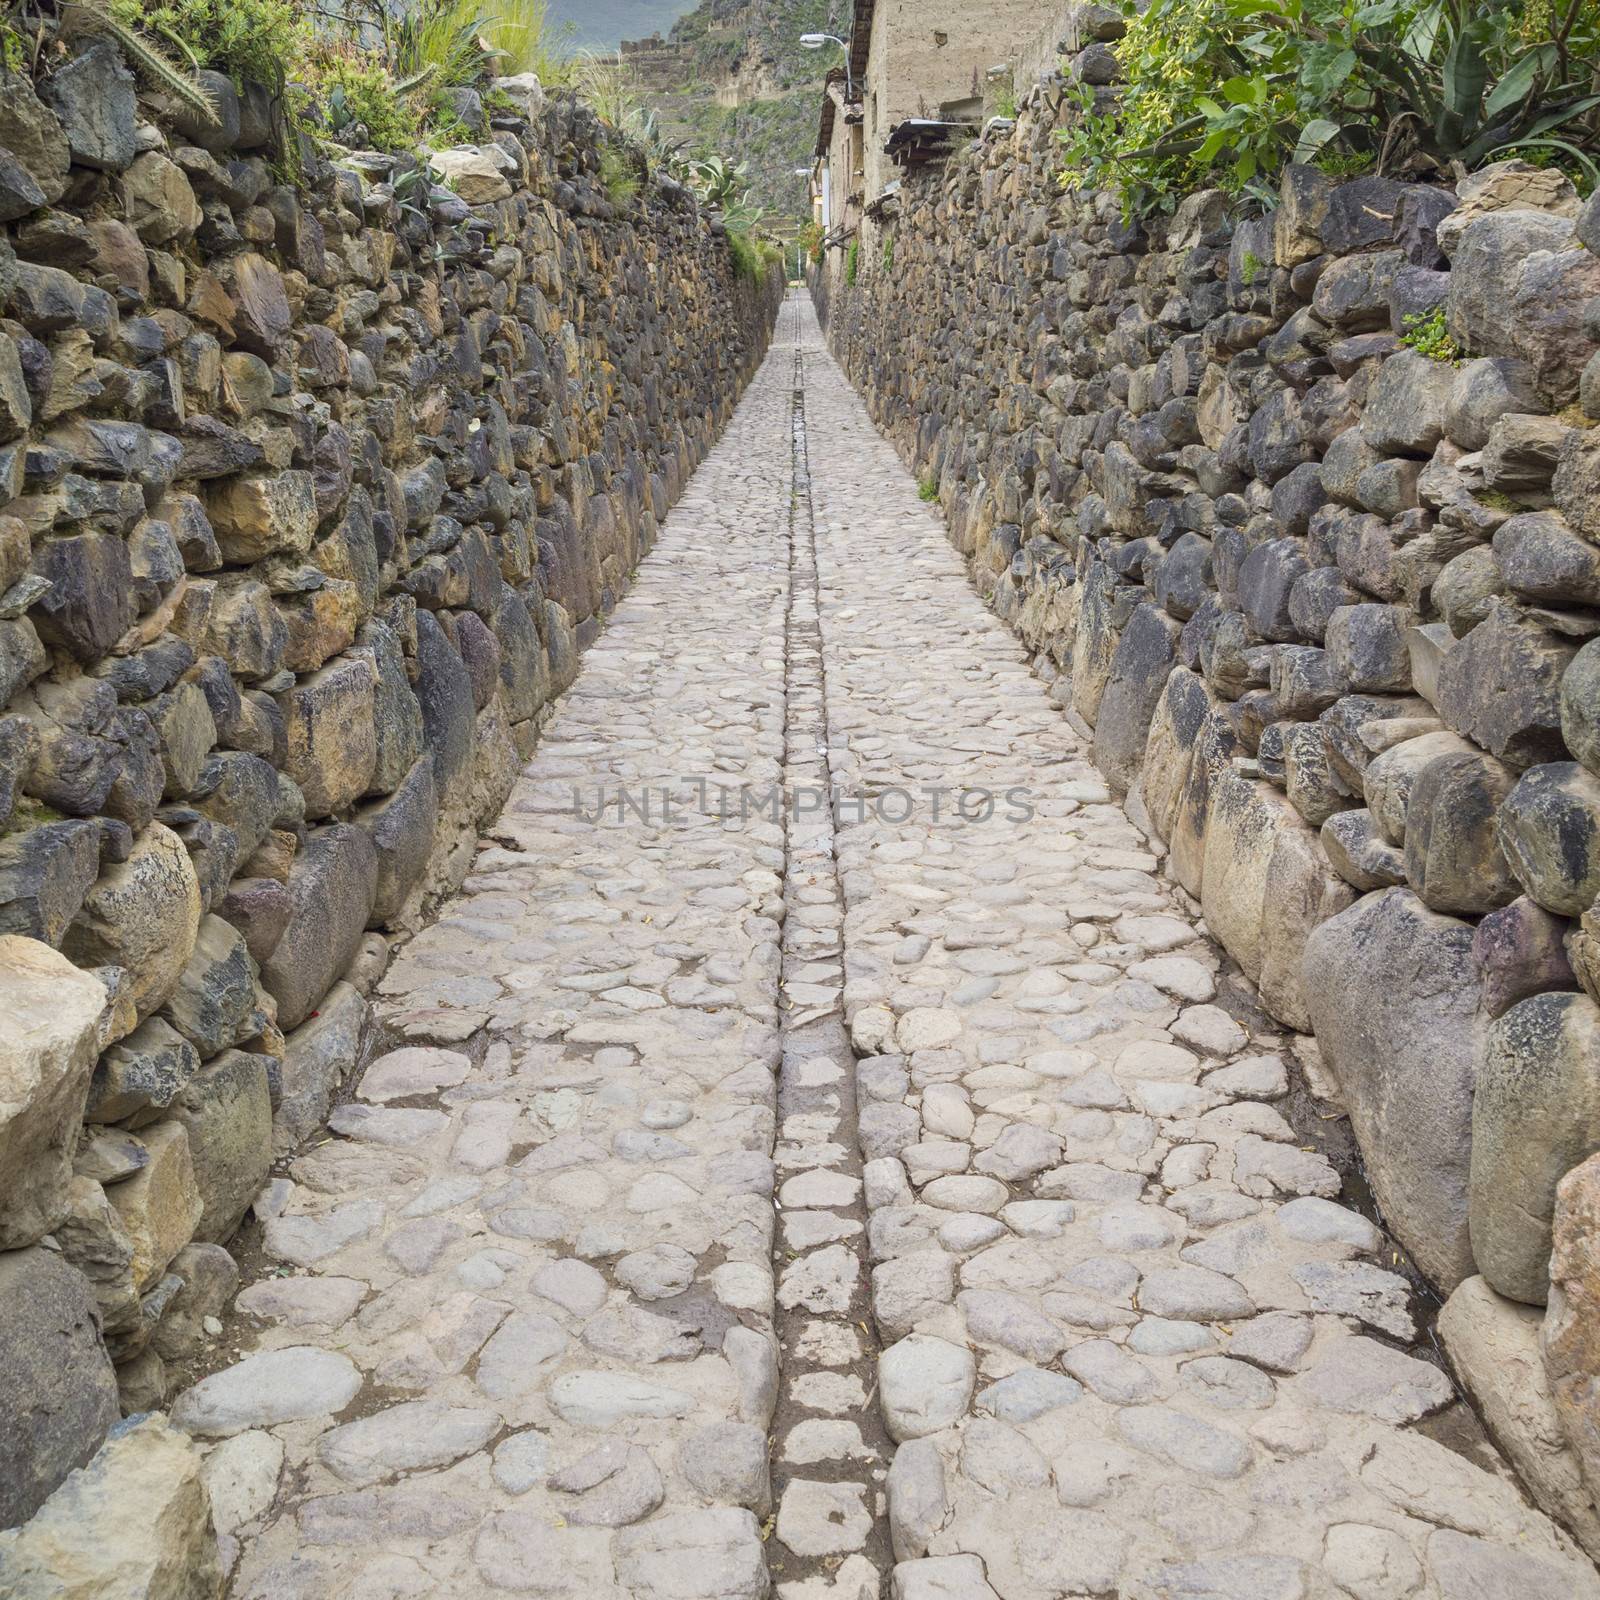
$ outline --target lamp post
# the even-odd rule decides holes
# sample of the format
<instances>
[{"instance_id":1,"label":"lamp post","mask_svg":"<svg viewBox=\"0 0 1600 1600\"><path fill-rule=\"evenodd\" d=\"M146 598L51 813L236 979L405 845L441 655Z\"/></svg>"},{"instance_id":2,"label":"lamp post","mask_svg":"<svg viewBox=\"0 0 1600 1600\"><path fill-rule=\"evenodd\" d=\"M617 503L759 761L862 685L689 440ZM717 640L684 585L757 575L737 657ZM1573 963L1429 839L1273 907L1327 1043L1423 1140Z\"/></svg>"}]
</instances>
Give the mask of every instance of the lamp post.
<instances>
[{"instance_id":1,"label":"lamp post","mask_svg":"<svg viewBox=\"0 0 1600 1600\"><path fill-rule=\"evenodd\" d=\"M848 102L854 103L853 82L850 69L849 46L845 40L834 35L823 33L808 33L800 36L798 41L801 46L809 50L818 50L829 44L838 45L845 54L845 66Z\"/></svg>"}]
</instances>

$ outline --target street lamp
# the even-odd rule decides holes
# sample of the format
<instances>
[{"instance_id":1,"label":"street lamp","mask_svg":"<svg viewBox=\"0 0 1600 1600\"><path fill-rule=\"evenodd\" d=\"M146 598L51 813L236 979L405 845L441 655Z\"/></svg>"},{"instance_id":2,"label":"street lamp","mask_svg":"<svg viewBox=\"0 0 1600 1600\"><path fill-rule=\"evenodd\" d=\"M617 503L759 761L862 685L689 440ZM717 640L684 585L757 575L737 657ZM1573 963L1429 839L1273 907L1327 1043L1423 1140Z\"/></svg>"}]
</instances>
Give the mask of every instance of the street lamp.
<instances>
[{"instance_id":1,"label":"street lamp","mask_svg":"<svg viewBox=\"0 0 1600 1600\"><path fill-rule=\"evenodd\" d=\"M854 98L849 58L849 46L845 40L834 35L823 33L808 33L800 36L798 42L804 48L811 50L818 50L830 44L836 45L845 52L845 67L847 87L847 99L853 104Z\"/></svg>"}]
</instances>

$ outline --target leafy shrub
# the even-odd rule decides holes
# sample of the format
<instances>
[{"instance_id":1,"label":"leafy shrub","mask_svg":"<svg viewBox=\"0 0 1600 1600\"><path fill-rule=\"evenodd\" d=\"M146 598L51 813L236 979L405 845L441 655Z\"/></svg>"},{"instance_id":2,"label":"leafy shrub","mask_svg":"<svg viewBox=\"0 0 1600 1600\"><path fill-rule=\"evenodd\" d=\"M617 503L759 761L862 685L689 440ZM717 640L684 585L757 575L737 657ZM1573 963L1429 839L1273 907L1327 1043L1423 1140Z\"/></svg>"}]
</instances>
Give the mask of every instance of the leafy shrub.
<instances>
[{"instance_id":1,"label":"leafy shrub","mask_svg":"<svg viewBox=\"0 0 1600 1600\"><path fill-rule=\"evenodd\" d=\"M939 495L938 479L930 472L918 479L918 489L919 499L925 502L931 502L937 500Z\"/></svg>"},{"instance_id":2,"label":"leafy shrub","mask_svg":"<svg viewBox=\"0 0 1600 1600\"><path fill-rule=\"evenodd\" d=\"M297 7L289 0L156 0L107 0L104 11L122 26L153 38L158 44L176 48L195 68L209 68L225 73L237 83L253 81L279 87L299 59L304 33Z\"/></svg>"},{"instance_id":3,"label":"leafy shrub","mask_svg":"<svg viewBox=\"0 0 1600 1600\"><path fill-rule=\"evenodd\" d=\"M892 235L888 235L885 239L882 251L882 268L886 273L892 270L894 259L894 240Z\"/></svg>"},{"instance_id":4,"label":"leafy shrub","mask_svg":"<svg viewBox=\"0 0 1600 1600\"><path fill-rule=\"evenodd\" d=\"M807 258L814 264L820 264L823 254L824 226L814 219L802 225L797 238Z\"/></svg>"},{"instance_id":5,"label":"leafy shrub","mask_svg":"<svg viewBox=\"0 0 1600 1600\"><path fill-rule=\"evenodd\" d=\"M857 281L859 261L859 239L852 239L847 251L845 267L845 279L847 286L854 287Z\"/></svg>"},{"instance_id":6,"label":"leafy shrub","mask_svg":"<svg viewBox=\"0 0 1600 1600\"><path fill-rule=\"evenodd\" d=\"M1217 182L1235 191L1257 189L1288 159L1369 166L1392 172L1446 175L1457 161L1471 167L1502 154L1542 151L1592 180L1600 145L1600 8L1591 0L1508 0L1478 9L1465 0L1153 0L1142 13L1134 0L1124 0L1126 36L1115 46L1124 79L1119 106L1097 112L1092 89L1079 88L1081 118L1061 134L1066 154L1065 183L1115 189L1130 213L1161 208L1186 189Z\"/></svg>"},{"instance_id":7,"label":"leafy shrub","mask_svg":"<svg viewBox=\"0 0 1600 1600\"><path fill-rule=\"evenodd\" d=\"M641 185L632 160L624 147L608 143L602 146L599 155L601 182L613 204L624 207L630 205L639 193Z\"/></svg>"},{"instance_id":8,"label":"leafy shrub","mask_svg":"<svg viewBox=\"0 0 1600 1600\"><path fill-rule=\"evenodd\" d=\"M760 253L753 238L746 232L729 229L726 235L736 274L752 282L759 281L761 269Z\"/></svg>"},{"instance_id":9,"label":"leafy shrub","mask_svg":"<svg viewBox=\"0 0 1600 1600\"><path fill-rule=\"evenodd\" d=\"M1441 306L1430 313L1417 313L1406 316L1405 331L1400 338L1402 343L1431 360L1443 363L1454 364L1460 360L1461 350L1447 331L1445 309Z\"/></svg>"}]
</instances>

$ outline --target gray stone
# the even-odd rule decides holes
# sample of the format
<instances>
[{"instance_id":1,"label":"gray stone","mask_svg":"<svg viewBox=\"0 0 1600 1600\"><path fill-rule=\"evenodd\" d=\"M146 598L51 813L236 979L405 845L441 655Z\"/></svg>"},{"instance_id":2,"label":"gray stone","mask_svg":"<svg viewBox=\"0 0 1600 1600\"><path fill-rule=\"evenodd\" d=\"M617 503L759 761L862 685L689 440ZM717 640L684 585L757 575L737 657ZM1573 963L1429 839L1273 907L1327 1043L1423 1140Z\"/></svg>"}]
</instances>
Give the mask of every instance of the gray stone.
<instances>
[{"instance_id":1,"label":"gray stone","mask_svg":"<svg viewBox=\"0 0 1600 1600\"><path fill-rule=\"evenodd\" d=\"M1512 873L1533 902L1567 918L1579 916L1600 898L1600 780L1577 763L1563 762L1529 768L1517 782L1497 814L1498 838Z\"/></svg>"},{"instance_id":2,"label":"gray stone","mask_svg":"<svg viewBox=\"0 0 1600 1600\"><path fill-rule=\"evenodd\" d=\"M903 1442L896 1451L886 1481L890 1538L897 1562L912 1561L925 1556L930 1542L946 1523L950 1513L943 1458L932 1440L914 1439Z\"/></svg>"},{"instance_id":3,"label":"gray stone","mask_svg":"<svg viewBox=\"0 0 1600 1600\"><path fill-rule=\"evenodd\" d=\"M194 1045L162 1018L154 1016L104 1052L96 1068L84 1114L86 1122L126 1122L135 1127L166 1108L199 1068L201 1057Z\"/></svg>"},{"instance_id":4,"label":"gray stone","mask_svg":"<svg viewBox=\"0 0 1600 1600\"><path fill-rule=\"evenodd\" d=\"M354 1399L362 1387L362 1375L346 1355L309 1346L290 1346L249 1356L205 1378L179 1395L171 1410L174 1425L201 1436L226 1438L247 1429L335 1415Z\"/></svg>"},{"instance_id":5,"label":"gray stone","mask_svg":"<svg viewBox=\"0 0 1600 1600\"><path fill-rule=\"evenodd\" d=\"M747 1423L726 1420L700 1429L687 1437L677 1449L678 1468L701 1495L714 1502L742 1506L764 1519L771 1507L771 1488L767 1442L761 1430Z\"/></svg>"},{"instance_id":6,"label":"gray stone","mask_svg":"<svg viewBox=\"0 0 1600 1600\"><path fill-rule=\"evenodd\" d=\"M939 1432L966 1414L974 1387L975 1361L971 1350L938 1338L914 1334L889 1347L878 1357L879 1399L889 1434L897 1443Z\"/></svg>"},{"instance_id":7,"label":"gray stone","mask_svg":"<svg viewBox=\"0 0 1600 1600\"><path fill-rule=\"evenodd\" d=\"M288 927L261 973L262 984L278 1003L278 1027L286 1032L303 1021L353 960L368 922L377 878L376 856L369 834L355 825L335 824L314 830L294 860L288 887L294 903Z\"/></svg>"},{"instance_id":8,"label":"gray stone","mask_svg":"<svg viewBox=\"0 0 1600 1600\"><path fill-rule=\"evenodd\" d=\"M97 1308L86 1280L51 1251L35 1248L0 1255L0 1296L8 1309L0 1327L0 1367L9 1396L5 1434L7 1447L0 1461L0 1522L11 1527L29 1518L72 1470L87 1465L119 1415L116 1379L100 1338ZM0 1572L8 1559L0 1552Z\"/></svg>"},{"instance_id":9,"label":"gray stone","mask_svg":"<svg viewBox=\"0 0 1600 1600\"><path fill-rule=\"evenodd\" d=\"M1557 1185L1567 1172L1600 1148L1600 1077L1594 1069L1600 1057L1600 1009L1586 995L1550 992L1519 1002L1488 1026L1473 1105L1471 1164L1471 1245L1482 1275L1495 1290L1511 1299L1543 1305L1548 1293L1552 1219Z\"/></svg>"},{"instance_id":10,"label":"gray stone","mask_svg":"<svg viewBox=\"0 0 1600 1600\"><path fill-rule=\"evenodd\" d=\"M371 835L377 866L377 876L370 922L380 927L395 928L411 892L424 874L434 846L439 809L433 762L425 756L418 759L390 797L356 812L354 822Z\"/></svg>"},{"instance_id":11,"label":"gray stone","mask_svg":"<svg viewBox=\"0 0 1600 1600\"><path fill-rule=\"evenodd\" d=\"M1478 988L1470 925L1429 911L1405 888L1370 893L1314 931L1306 946L1304 986L1323 1062L1337 1081L1366 1160L1367 1174L1388 1224L1431 1281L1451 1288L1474 1270L1467 1232L1467 1184L1473 1093L1480 1043Z\"/></svg>"},{"instance_id":12,"label":"gray stone","mask_svg":"<svg viewBox=\"0 0 1600 1600\"><path fill-rule=\"evenodd\" d=\"M611 1549L618 1581L635 1593L671 1595L674 1600L763 1600L768 1593L768 1575L758 1524L749 1510L720 1507L707 1510L676 1512L614 1534Z\"/></svg>"},{"instance_id":13,"label":"gray stone","mask_svg":"<svg viewBox=\"0 0 1600 1600\"><path fill-rule=\"evenodd\" d=\"M1363 1337L1348 1337L1338 1341L1293 1383L1299 1395L1329 1410L1364 1416L1397 1425L1413 1422L1449 1404L1455 1395L1450 1379L1436 1367Z\"/></svg>"},{"instance_id":14,"label":"gray stone","mask_svg":"<svg viewBox=\"0 0 1600 1600\"><path fill-rule=\"evenodd\" d=\"M281 1090L274 1120L275 1152L281 1154L312 1135L324 1123L341 1084L347 1079L357 1060L369 1009L367 1001L348 983L339 982L322 999L315 1014L286 1037L281 1070Z\"/></svg>"},{"instance_id":15,"label":"gray stone","mask_svg":"<svg viewBox=\"0 0 1600 1600\"><path fill-rule=\"evenodd\" d=\"M159 1015L197 1048L201 1059L206 1059L260 1030L250 1025L256 1006L255 968L241 934L218 916L205 916L199 924L194 949Z\"/></svg>"},{"instance_id":16,"label":"gray stone","mask_svg":"<svg viewBox=\"0 0 1600 1600\"><path fill-rule=\"evenodd\" d=\"M272 1157L272 1110L267 1057L229 1049L208 1062L178 1093L171 1108L172 1117L187 1129L195 1181L204 1209L194 1236L215 1243L230 1238L266 1181Z\"/></svg>"},{"instance_id":17,"label":"gray stone","mask_svg":"<svg viewBox=\"0 0 1600 1600\"><path fill-rule=\"evenodd\" d=\"M317 1443L317 1456L342 1481L361 1486L392 1480L404 1472L447 1465L478 1450L502 1428L499 1414L486 1408L453 1407L432 1399L398 1404L324 1433Z\"/></svg>"},{"instance_id":18,"label":"gray stone","mask_svg":"<svg viewBox=\"0 0 1600 1600\"><path fill-rule=\"evenodd\" d=\"M1441 754L1422 767L1412 782L1406 806L1404 857L1406 876L1422 901L1432 910L1458 914L1480 914L1503 906L1516 896L1516 885L1495 833L1496 810L1512 791L1513 775L1493 758L1475 751Z\"/></svg>"},{"instance_id":19,"label":"gray stone","mask_svg":"<svg viewBox=\"0 0 1600 1600\"><path fill-rule=\"evenodd\" d=\"M1121 1438L1133 1448L1166 1461L1172 1465L1213 1479L1232 1480L1245 1474L1252 1461L1251 1445L1235 1434L1174 1409L1159 1404L1125 1408L1116 1414L1116 1429Z\"/></svg>"},{"instance_id":20,"label":"gray stone","mask_svg":"<svg viewBox=\"0 0 1600 1600\"><path fill-rule=\"evenodd\" d=\"M47 79L47 92L61 123L74 164L117 173L131 165L140 148L136 136L136 94L134 80L115 45L103 40L94 43Z\"/></svg>"}]
</instances>

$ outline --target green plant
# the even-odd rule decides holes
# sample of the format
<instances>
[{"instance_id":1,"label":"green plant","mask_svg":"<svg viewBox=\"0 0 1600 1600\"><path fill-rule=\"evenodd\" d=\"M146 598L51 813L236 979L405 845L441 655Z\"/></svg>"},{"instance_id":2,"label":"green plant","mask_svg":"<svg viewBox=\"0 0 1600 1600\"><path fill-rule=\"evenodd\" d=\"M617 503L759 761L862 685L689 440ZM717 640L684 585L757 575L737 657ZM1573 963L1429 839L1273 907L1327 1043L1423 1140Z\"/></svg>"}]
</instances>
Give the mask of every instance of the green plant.
<instances>
[{"instance_id":1,"label":"green plant","mask_svg":"<svg viewBox=\"0 0 1600 1600\"><path fill-rule=\"evenodd\" d=\"M822 223L814 219L803 224L799 232L798 239L807 258L814 264L820 264L823 254L823 244L825 233Z\"/></svg>"},{"instance_id":2,"label":"green plant","mask_svg":"<svg viewBox=\"0 0 1600 1600\"><path fill-rule=\"evenodd\" d=\"M1018 103L1014 86L1008 82L995 93L991 115L1014 121L1018 112Z\"/></svg>"},{"instance_id":3,"label":"green plant","mask_svg":"<svg viewBox=\"0 0 1600 1600\"><path fill-rule=\"evenodd\" d=\"M859 258L859 240L853 238L847 250L845 268L845 279L847 286L854 286L857 282Z\"/></svg>"},{"instance_id":4,"label":"green plant","mask_svg":"<svg viewBox=\"0 0 1600 1600\"><path fill-rule=\"evenodd\" d=\"M393 153L415 150L423 135L422 122L410 97L398 91L385 66L330 47L320 50L315 58L302 65L313 97L320 103L327 132L338 142Z\"/></svg>"},{"instance_id":5,"label":"green plant","mask_svg":"<svg viewBox=\"0 0 1600 1600\"><path fill-rule=\"evenodd\" d=\"M574 74L574 86L579 94L605 123L615 128L622 129L637 111L640 104L636 87L627 68L618 59L590 54L577 58Z\"/></svg>"},{"instance_id":6,"label":"green plant","mask_svg":"<svg viewBox=\"0 0 1600 1600\"><path fill-rule=\"evenodd\" d=\"M534 72L546 88L571 85L575 72L573 44L575 25L570 22L555 25L549 14L548 0L497 0L487 31L489 42L502 55L507 73Z\"/></svg>"},{"instance_id":7,"label":"green plant","mask_svg":"<svg viewBox=\"0 0 1600 1600\"><path fill-rule=\"evenodd\" d=\"M300 57L304 32L297 7L289 0L157 0L102 0L80 8L117 24L125 45L130 34L145 51L152 45L176 48L194 68L209 68L223 72L239 84L252 81L280 90ZM174 87L160 70L137 56L138 63L170 89ZM190 82L186 101L199 90Z\"/></svg>"},{"instance_id":8,"label":"green plant","mask_svg":"<svg viewBox=\"0 0 1600 1600\"><path fill-rule=\"evenodd\" d=\"M630 205L640 192L641 183L634 166L634 161L625 147L608 142L601 147L599 154L601 182L613 204L623 207Z\"/></svg>"},{"instance_id":9,"label":"green plant","mask_svg":"<svg viewBox=\"0 0 1600 1600\"><path fill-rule=\"evenodd\" d=\"M1267 197L1264 184L1286 160L1445 176L1458 162L1469 168L1508 150L1542 148L1592 178L1600 146L1600 8L1591 0L1499 0L1475 11L1466 0L1153 0L1142 12L1135 0L1122 0L1128 25L1116 48L1124 81L1118 106L1098 109L1092 89L1079 89L1080 117L1060 134L1067 152L1063 182L1116 189L1129 213L1160 208L1187 188L1217 182Z\"/></svg>"},{"instance_id":10,"label":"green plant","mask_svg":"<svg viewBox=\"0 0 1600 1600\"><path fill-rule=\"evenodd\" d=\"M1402 343L1430 360L1454 365L1458 362L1462 353L1458 345L1448 332L1444 307L1440 306L1429 313L1414 313L1405 317L1405 331L1401 336Z\"/></svg>"},{"instance_id":11,"label":"green plant","mask_svg":"<svg viewBox=\"0 0 1600 1600\"><path fill-rule=\"evenodd\" d=\"M729 229L726 233L729 249L732 256L736 275L752 282L758 281L761 274L761 254L753 237L744 231Z\"/></svg>"},{"instance_id":12,"label":"green plant","mask_svg":"<svg viewBox=\"0 0 1600 1600\"><path fill-rule=\"evenodd\" d=\"M925 502L931 502L937 500L939 495L938 479L930 472L925 474L918 479L918 489L919 499Z\"/></svg>"},{"instance_id":13,"label":"green plant","mask_svg":"<svg viewBox=\"0 0 1600 1600\"><path fill-rule=\"evenodd\" d=\"M1265 264L1253 250L1246 249L1241 260L1241 275L1243 284L1247 287L1254 286Z\"/></svg>"},{"instance_id":14,"label":"green plant","mask_svg":"<svg viewBox=\"0 0 1600 1600\"><path fill-rule=\"evenodd\" d=\"M882 249L881 264L885 273L892 270L894 259L894 239L892 234L886 236Z\"/></svg>"},{"instance_id":15,"label":"green plant","mask_svg":"<svg viewBox=\"0 0 1600 1600\"><path fill-rule=\"evenodd\" d=\"M693 163L686 153L683 141L669 140L662 130L657 111L640 108L629 117L625 130L627 137L639 146L650 169L666 171L669 176L682 183L690 183L693 175Z\"/></svg>"}]
</instances>

